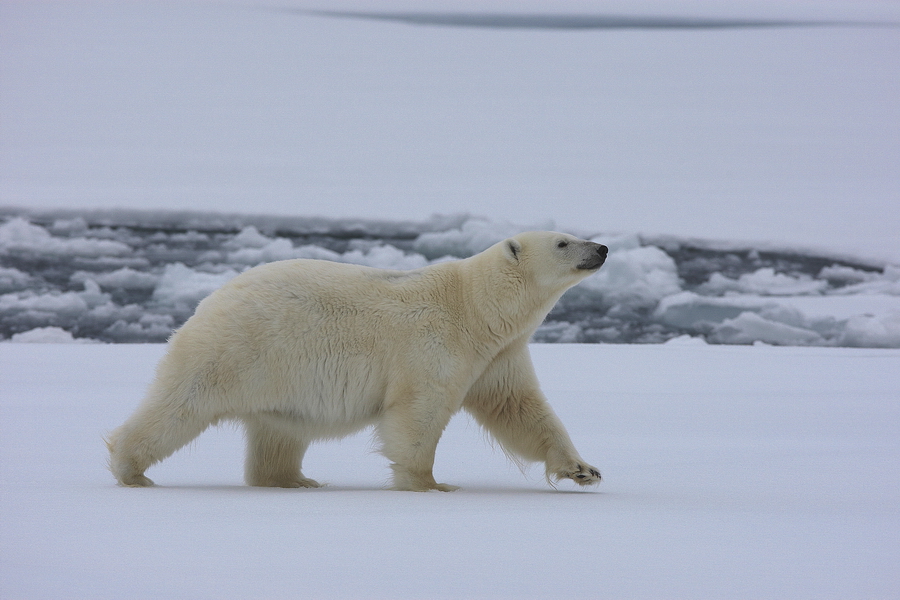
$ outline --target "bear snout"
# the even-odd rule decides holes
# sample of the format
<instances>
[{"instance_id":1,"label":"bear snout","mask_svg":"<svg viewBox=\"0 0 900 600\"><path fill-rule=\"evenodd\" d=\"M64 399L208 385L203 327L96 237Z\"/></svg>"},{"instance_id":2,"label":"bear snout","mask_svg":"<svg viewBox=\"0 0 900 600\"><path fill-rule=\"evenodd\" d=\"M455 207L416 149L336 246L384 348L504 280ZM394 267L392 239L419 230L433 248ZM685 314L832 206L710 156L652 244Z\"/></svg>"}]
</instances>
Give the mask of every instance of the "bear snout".
<instances>
[{"instance_id":1,"label":"bear snout","mask_svg":"<svg viewBox=\"0 0 900 600\"><path fill-rule=\"evenodd\" d=\"M594 270L598 269L604 264L608 254L608 247L602 244L588 242L590 250L589 251L589 255L583 262L579 264L577 268L583 270Z\"/></svg>"}]
</instances>

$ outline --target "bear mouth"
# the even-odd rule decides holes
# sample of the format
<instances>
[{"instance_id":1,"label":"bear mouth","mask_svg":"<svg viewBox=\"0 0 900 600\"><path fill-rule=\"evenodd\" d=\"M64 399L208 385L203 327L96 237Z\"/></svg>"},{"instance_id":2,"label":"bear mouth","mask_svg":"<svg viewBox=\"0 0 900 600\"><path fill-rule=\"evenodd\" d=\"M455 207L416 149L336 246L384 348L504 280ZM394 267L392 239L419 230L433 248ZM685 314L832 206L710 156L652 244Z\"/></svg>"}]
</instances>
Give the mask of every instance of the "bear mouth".
<instances>
[{"instance_id":1,"label":"bear mouth","mask_svg":"<svg viewBox=\"0 0 900 600\"><path fill-rule=\"evenodd\" d=\"M586 260L575 267L579 270L587 270L591 271L598 270L605 262L605 257L597 256Z\"/></svg>"}]
</instances>

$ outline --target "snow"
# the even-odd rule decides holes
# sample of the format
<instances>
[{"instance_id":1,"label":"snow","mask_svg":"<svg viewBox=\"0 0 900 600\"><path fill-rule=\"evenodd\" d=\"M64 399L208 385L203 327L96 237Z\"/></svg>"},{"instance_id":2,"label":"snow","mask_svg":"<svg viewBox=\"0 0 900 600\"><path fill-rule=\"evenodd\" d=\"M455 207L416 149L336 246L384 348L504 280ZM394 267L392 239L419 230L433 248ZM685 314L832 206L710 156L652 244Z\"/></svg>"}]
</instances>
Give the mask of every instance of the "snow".
<instances>
[{"instance_id":1,"label":"snow","mask_svg":"<svg viewBox=\"0 0 900 600\"><path fill-rule=\"evenodd\" d=\"M84 338L75 339L70 332L59 327L40 327L21 333L12 336L11 341L19 343L39 343L48 344L71 343L91 343L95 341Z\"/></svg>"},{"instance_id":2,"label":"snow","mask_svg":"<svg viewBox=\"0 0 900 600\"><path fill-rule=\"evenodd\" d=\"M718 273L712 275L705 287L712 294L724 294L728 292L753 293L764 295L807 295L820 293L827 288L827 281L813 280L808 277L794 277L776 272L771 268L763 268L749 274L741 275L737 280L731 279Z\"/></svg>"},{"instance_id":3,"label":"snow","mask_svg":"<svg viewBox=\"0 0 900 600\"><path fill-rule=\"evenodd\" d=\"M201 300L226 283L239 273L230 270L217 274L198 272L179 263L167 266L158 284L153 291L153 301L160 304L191 311Z\"/></svg>"},{"instance_id":4,"label":"snow","mask_svg":"<svg viewBox=\"0 0 900 600\"><path fill-rule=\"evenodd\" d=\"M723 598L896 598L900 557L900 210L900 6L895 2L532 1L392 0L379 3L379 19L308 12L373 12L366 1L143 2L8 0L0 3L0 208L0 336L0 353L0 598ZM93 344L72 342L164 340L204 295L237 273L261 262L301 256L404 269L477 252L501 238L528 228L563 229L611 246L605 269L571 292L535 337L541 341L639 341L665 344L536 344L531 347L543 387L583 455L601 469L605 480L593 491L547 487L536 467L523 474L463 415L452 421L439 447L435 475L463 488L453 494L385 492L388 469L367 434L313 446L305 466L308 475L331 484L322 490L269 490L242 486L242 434L224 425L150 471L159 487L128 490L114 486L101 437L134 410L165 347L158 344ZM760 27L685 27L684 19L782 20L798 26ZM434 25L440 21L493 23L477 27ZM624 17L634 28L605 29Z\"/></svg>"},{"instance_id":5,"label":"snow","mask_svg":"<svg viewBox=\"0 0 900 600\"><path fill-rule=\"evenodd\" d=\"M782 298L776 295L762 296L737 294L720 297L701 296L693 292L685 291L666 296L656 305L654 318L672 327L705 331L709 342L735 344L759 341L781 345L831 345L873 347L897 347L900 340L900 313L895 305L893 296L862 294L850 297L842 295Z\"/></svg>"},{"instance_id":6,"label":"snow","mask_svg":"<svg viewBox=\"0 0 900 600\"><path fill-rule=\"evenodd\" d=\"M147 273L138 271L129 267L124 267L106 273L98 274L85 271L76 271L70 278L71 283L79 283L83 285L88 281L93 281L102 288L139 289L156 289L160 283L160 277Z\"/></svg>"},{"instance_id":7,"label":"snow","mask_svg":"<svg viewBox=\"0 0 900 600\"><path fill-rule=\"evenodd\" d=\"M118 488L107 470L102 436L126 417L139 400L165 347L161 345L0 344L0 528L0 598L242 598L481 598L887 598L895 596L900 555L900 351L707 345L683 338L667 345L533 345L532 352L543 387L584 457L600 467L605 481L585 492L564 481L553 491L534 467L523 474L462 414L452 421L439 446L435 470L438 479L463 486L457 493L401 493L382 490L390 473L385 460L373 452L369 433L313 446L305 463L306 474L330 484L322 490L257 489L243 486L241 433L228 426L208 430L195 443L149 471L159 487L144 489Z\"/></svg>"},{"instance_id":8,"label":"snow","mask_svg":"<svg viewBox=\"0 0 900 600\"><path fill-rule=\"evenodd\" d=\"M117 255L129 252L130 248L125 244L116 241L98 240L80 237L64 241L57 237L52 236L50 232L43 228L32 224L22 218L13 218L0 227L0 248L6 251L16 251L37 252L49 254L76 254L87 256Z\"/></svg>"}]
</instances>

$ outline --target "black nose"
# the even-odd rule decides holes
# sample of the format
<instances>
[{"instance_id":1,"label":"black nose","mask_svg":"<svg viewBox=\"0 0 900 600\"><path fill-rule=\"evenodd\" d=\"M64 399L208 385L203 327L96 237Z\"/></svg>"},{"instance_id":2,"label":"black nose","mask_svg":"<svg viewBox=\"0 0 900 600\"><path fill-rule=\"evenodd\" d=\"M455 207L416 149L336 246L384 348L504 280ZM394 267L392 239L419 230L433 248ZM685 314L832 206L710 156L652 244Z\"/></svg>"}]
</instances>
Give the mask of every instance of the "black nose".
<instances>
[{"instance_id":1,"label":"black nose","mask_svg":"<svg viewBox=\"0 0 900 600\"><path fill-rule=\"evenodd\" d=\"M589 242L589 244L593 246L596 253L594 256L587 256L584 261L577 266L577 269L584 270L589 270L593 271L600 268L605 262L608 253L608 249L605 245Z\"/></svg>"}]
</instances>

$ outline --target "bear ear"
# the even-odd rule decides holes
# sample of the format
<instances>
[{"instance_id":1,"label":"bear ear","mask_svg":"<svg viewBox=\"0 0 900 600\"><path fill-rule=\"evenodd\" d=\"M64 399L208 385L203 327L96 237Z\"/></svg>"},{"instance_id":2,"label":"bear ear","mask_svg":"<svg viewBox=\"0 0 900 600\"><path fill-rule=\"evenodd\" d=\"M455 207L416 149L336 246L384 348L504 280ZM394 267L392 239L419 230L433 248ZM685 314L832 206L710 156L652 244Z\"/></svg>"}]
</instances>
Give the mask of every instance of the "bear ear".
<instances>
[{"instance_id":1,"label":"bear ear","mask_svg":"<svg viewBox=\"0 0 900 600\"><path fill-rule=\"evenodd\" d=\"M507 253L508 258L513 262L518 262L519 258L519 254L522 249L521 243L514 239L507 240L505 245Z\"/></svg>"}]
</instances>

